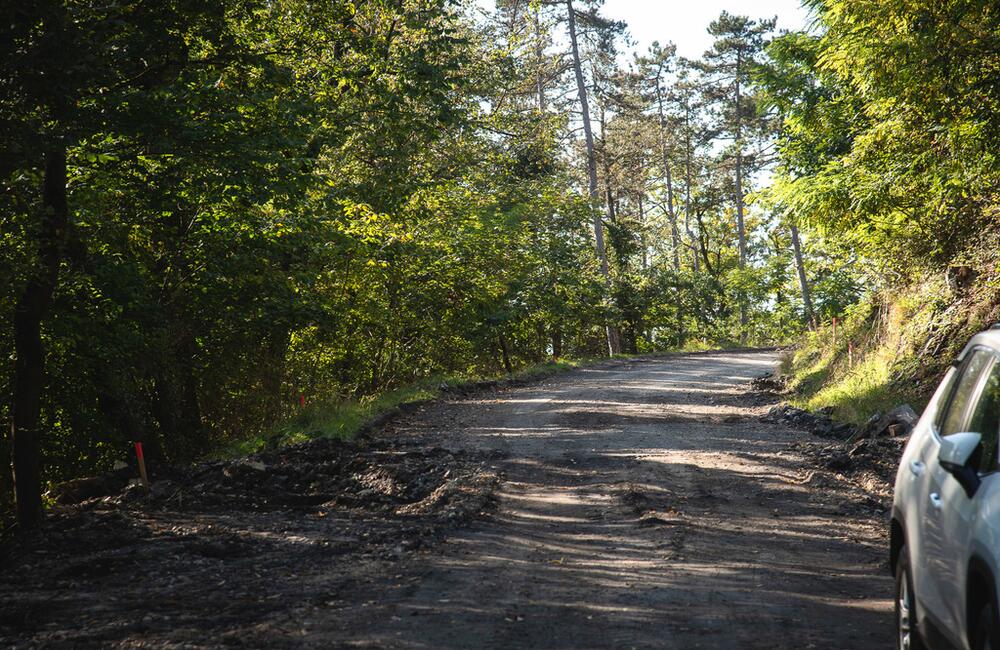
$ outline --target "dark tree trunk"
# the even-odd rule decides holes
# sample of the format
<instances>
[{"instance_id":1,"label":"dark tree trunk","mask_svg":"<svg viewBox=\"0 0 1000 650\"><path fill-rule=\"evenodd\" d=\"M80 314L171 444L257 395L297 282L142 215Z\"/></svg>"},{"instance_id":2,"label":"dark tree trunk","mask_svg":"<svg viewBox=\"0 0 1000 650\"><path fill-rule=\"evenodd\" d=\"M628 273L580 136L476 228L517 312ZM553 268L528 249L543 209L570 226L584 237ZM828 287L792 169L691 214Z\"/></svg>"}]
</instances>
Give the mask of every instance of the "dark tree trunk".
<instances>
[{"instance_id":1,"label":"dark tree trunk","mask_svg":"<svg viewBox=\"0 0 1000 650\"><path fill-rule=\"evenodd\" d=\"M283 414L285 407L285 401L282 390L284 382L287 355L290 339L288 327L275 327L267 338L262 344L263 360L264 366L261 370L262 374L261 381L264 403L262 427L267 427L279 419Z\"/></svg>"},{"instance_id":2,"label":"dark tree trunk","mask_svg":"<svg viewBox=\"0 0 1000 650\"><path fill-rule=\"evenodd\" d=\"M638 354L638 334L639 330L638 326L633 325L626 330L626 349L629 354Z\"/></svg>"},{"instance_id":3,"label":"dark tree trunk","mask_svg":"<svg viewBox=\"0 0 1000 650\"><path fill-rule=\"evenodd\" d=\"M510 357L509 346L506 338L503 334L499 334L498 337L499 346L502 354L502 359L505 370L508 374L513 374L513 369Z\"/></svg>"},{"instance_id":4,"label":"dark tree trunk","mask_svg":"<svg viewBox=\"0 0 1000 650\"><path fill-rule=\"evenodd\" d=\"M153 413L158 425L160 440L150 433L144 443L156 457L166 459L163 448L170 448L170 459L189 460L204 450L207 444L202 423L196 368L196 361L199 351L194 335L187 331L187 326L175 319L173 328L181 334L164 356L164 361L156 380Z\"/></svg>"},{"instance_id":5,"label":"dark tree trunk","mask_svg":"<svg viewBox=\"0 0 1000 650\"><path fill-rule=\"evenodd\" d=\"M37 527L42 521L40 437L39 425L44 368L44 351L41 338L41 325L52 299L65 246L68 218L66 152L62 146L46 153L43 186L43 213L40 219L38 235L38 265L29 278L17 301L13 320L15 359L11 429L12 473L18 523L25 528Z\"/></svg>"},{"instance_id":6,"label":"dark tree trunk","mask_svg":"<svg viewBox=\"0 0 1000 650\"><path fill-rule=\"evenodd\" d=\"M715 272L712 266L709 256L704 234L705 230L703 223L703 217L701 212L697 212L696 216L699 227L698 245L701 256L706 266L706 270L710 276L714 276Z\"/></svg>"}]
</instances>

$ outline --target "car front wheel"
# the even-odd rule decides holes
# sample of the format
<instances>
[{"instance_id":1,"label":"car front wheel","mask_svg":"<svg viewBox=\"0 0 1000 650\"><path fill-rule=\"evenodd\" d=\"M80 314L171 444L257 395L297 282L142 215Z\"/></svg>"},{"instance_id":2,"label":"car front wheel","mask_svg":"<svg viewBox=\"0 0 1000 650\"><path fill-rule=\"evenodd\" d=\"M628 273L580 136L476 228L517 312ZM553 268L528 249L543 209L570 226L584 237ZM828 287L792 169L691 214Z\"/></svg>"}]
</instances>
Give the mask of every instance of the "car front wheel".
<instances>
[{"instance_id":1,"label":"car front wheel","mask_svg":"<svg viewBox=\"0 0 1000 650\"><path fill-rule=\"evenodd\" d=\"M972 646L973 650L1000 650L1000 643L998 643L997 636L996 614L992 603L987 603L982 609L977 617Z\"/></svg>"},{"instance_id":2,"label":"car front wheel","mask_svg":"<svg viewBox=\"0 0 1000 650\"><path fill-rule=\"evenodd\" d=\"M895 572L895 591L896 646L897 650L923 650L924 646L920 640L916 625L915 597L909 563L907 549L903 547L900 551Z\"/></svg>"}]
</instances>

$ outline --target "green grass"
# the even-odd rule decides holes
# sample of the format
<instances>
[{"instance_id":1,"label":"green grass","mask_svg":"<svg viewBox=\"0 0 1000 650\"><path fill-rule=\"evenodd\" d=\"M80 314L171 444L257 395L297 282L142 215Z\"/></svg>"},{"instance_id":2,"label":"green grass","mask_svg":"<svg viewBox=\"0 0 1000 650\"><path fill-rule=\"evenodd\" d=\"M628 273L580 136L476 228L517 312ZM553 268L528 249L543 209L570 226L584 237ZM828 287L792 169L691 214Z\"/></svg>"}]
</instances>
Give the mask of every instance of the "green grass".
<instances>
[{"instance_id":1,"label":"green grass","mask_svg":"<svg viewBox=\"0 0 1000 650\"><path fill-rule=\"evenodd\" d=\"M909 403L918 410L923 406L923 396L915 391L907 391L905 385L899 381L901 364L905 359L893 342L881 337L875 340L870 338L870 328L861 326L869 323L849 323L839 332L838 341L834 342L831 331L811 333L783 360L782 371L788 378L791 405L812 411L831 406L835 419L860 425L874 414L886 411L902 403ZM853 344L854 354L849 353L849 344Z\"/></svg>"},{"instance_id":2,"label":"green grass","mask_svg":"<svg viewBox=\"0 0 1000 650\"><path fill-rule=\"evenodd\" d=\"M919 411L924 405L926 398L914 391L908 391L893 379L892 365L876 357L864 360L853 368L838 374L832 378L821 371L806 375L800 382L797 397L791 401L795 405L812 411L829 406L833 407L833 414L836 419L860 425L874 414L887 411L903 403L908 403Z\"/></svg>"},{"instance_id":3,"label":"green grass","mask_svg":"<svg viewBox=\"0 0 1000 650\"><path fill-rule=\"evenodd\" d=\"M507 375L499 377L444 376L432 376L412 384L359 400L337 400L318 401L308 405L298 413L256 436L233 442L212 455L216 458L235 458L255 453L269 447L278 447L318 439L351 439L368 422L380 415L402 406L425 401L438 397L446 390L468 387L486 379L506 379ZM517 380L539 378L568 371L578 367L583 361L560 360L527 366L508 377Z\"/></svg>"},{"instance_id":4,"label":"green grass","mask_svg":"<svg viewBox=\"0 0 1000 650\"><path fill-rule=\"evenodd\" d=\"M783 361L782 372L788 379L791 405L810 410L832 407L835 419L860 425L874 414L907 403L920 412L954 354L979 326L968 321L973 305L958 303L935 278L898 291L891 296L877 296L852 308L841 323L835 339L829 325L816 332L807 333ZM939 349L934 343L939 340L944 341L938 352L930 354L927 349Z\"/></svg>"},{"instance_id":5,"label":"green grass","mask_svg":"<svg viewBox=\"0 0 1000 650\"><path fill-rule=\"evenodd\" d=\"M609 360L605 358L582 358L582 359L551 361L524 367L510 376L433 376L399 388L358 400L335 399L315 401L291 417L278 423L258 435L231 442L209 456L213 458L226 459L246 456L263 450L318 439L352 439L367 422L398 407L437 398L445 390L467 387L484 380L524 380L562 373L584 365ZM636 354L618 354L615 359L643 358L667 353L648 352ZM680 352L706 351L714 348L705 344L691 344Z\"/></svg>"}]
</instances>

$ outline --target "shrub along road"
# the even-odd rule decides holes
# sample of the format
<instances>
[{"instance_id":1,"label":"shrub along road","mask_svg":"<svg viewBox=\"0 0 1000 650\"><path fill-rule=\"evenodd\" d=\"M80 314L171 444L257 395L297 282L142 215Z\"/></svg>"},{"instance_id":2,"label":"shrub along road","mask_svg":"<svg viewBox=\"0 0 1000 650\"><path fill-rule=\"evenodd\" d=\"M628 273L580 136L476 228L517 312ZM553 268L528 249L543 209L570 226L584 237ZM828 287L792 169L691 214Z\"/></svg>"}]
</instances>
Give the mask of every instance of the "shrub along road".
<instances>
[{"instance_id":1,"label":"shrub along road","mask_svg":"<svg viewBox=\"0 0 1000 650\"><path fill-rule=\"evenodd\" d=\"M767 405L748 393L747 382L775 366L775 352L743 352L684 355L607 363L522 387L436 402L399 419L365 445L314 445L270 453L248 463L202 467L178 479L170 496L145 501L125 495L89 501L59 514L48 528L74 542L21 542L7 553L8 578L0 579L1 642L5 645L51 644L248 645L398 648L721 648L888 647L891 642L891 583L886 571L884 503L806 460L809 435L760 418ZM111 529L128 533L110 549L100 539ZM186 506L176 503L183 490L193 491Z\"/></svg>"}]
</instances>

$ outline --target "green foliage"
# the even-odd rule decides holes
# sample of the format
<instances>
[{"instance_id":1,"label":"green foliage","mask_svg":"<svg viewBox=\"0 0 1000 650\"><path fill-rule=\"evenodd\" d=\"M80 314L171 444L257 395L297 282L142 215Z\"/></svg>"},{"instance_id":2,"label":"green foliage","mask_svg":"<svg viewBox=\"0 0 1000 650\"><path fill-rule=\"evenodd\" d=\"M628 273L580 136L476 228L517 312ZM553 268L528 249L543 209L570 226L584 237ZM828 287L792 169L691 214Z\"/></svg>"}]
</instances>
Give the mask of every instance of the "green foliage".
<instances>
[{"instance_id":1,"label":"green foliage","mask_svg":"<svg viewBox=\"0 0 1000 650\"><path fill-rule=\"evenodd\" d=\"M41 181L40 138L65 145L69 154L71 230L53 303L43 329L47 380L41 417L46 476L50 481L103 469L126 456L129 440L143 439L155 460L184 461L232 441L253 440L296 411L299 394L316 403L364 405L325 420L322 431L349 430L353 421L383 407L376 397L441 374L487 375L540 362L551 354L590 355L604 318L603 291L585 228L592 210L573 190L553 129L541 118L525 122L514 109L486 109L504 90L503 58L481 29L443 0L416 0L399 3L298 2L157 3L157 9L137 11L113 4L101 7L51 1L18 11L2 68L3 161L0 198L0 268L10 280L0 292L0 353L11 358L10 322L15 300L35 264L33 240ZM0 417L10 416L7 390L0 400ZM9 386L12 368L0 368L0 385Z\"/></svg>"},{"instance_id":2,"label":"green foliage","mask_svg":"<svg viewBox=\"0 0 1000 650\"><path fill-rule=\"evenodd\" d=\"M808 226L803 247L816 317L837 315L860 296L863 282L851 264L870 264L872 247L892 242L896 250L927 250L934 240L921 231L897 237L916 217L899 206L909 196L934 209L916 216L930 232L960 232L950 207L981 215L990 177L966 188L953 175L987 172L992 157L955 167L991 138L988 120L968 107L937 104L912 113L919 94L890 108L892 79L842 58L853 9L822 10L830 31L820 38L793 34L776 40L762 61L774 22L724 14L711 27L718 40L706 62L680 61L669 43L625 69L618 56L624 26L599 16L600 2L581 2L576 14L593 108L601 206L588 196L570 75L560 50L566 12L561 4L500 2L496 17L477 18L471 4L442 1L169 0L139 5L42 0L14 7L0 46L0 268L0 357L15 356L11 326L17 300L37 275L45 154L52 149L67 151L69 227L59 251L57 285L41 327L46 362L40 428L48 481L101 470L126 457L130 440L143 439L153 462L184 462L222 448L253 448L267 439L349 435L367 416L432 393L443 377L497 376L558 358L604 355L609 331L619 334L626 354L786 341L803 330L807 316L791 248L790 225ZM765 168L777 117L782 117L780 174L773 189L750 202L755 173ZM955 108L946 130L911 139L909 128ZM594 221L607 233L610 277L604 278L594 248ZM968 58L970 85L988 99L987 64ZM953 37L973 54L984 54L988 38ZM867 40L855 55L888 56ZM11 396L0 393L0 418L10 419ZM2 365L0 385L12 384L13 364ZM897 164L890 181L875 172L887 163ZM940 76L927 81L950 93Z\"/></svg>"},{"instance_id":3,"label":"green foliage","mask_svg":"<svg viewBox=\"0 0 1000 650\"><path fill-rule=\"evenodd\" d=\"M995 220L999 167L996 151L1000 122L1000 94L994 81L1000 65L1000 15L995 4L976 0L847 2L839 0L820 0L810 3L823 27L822 36L791 34L776 40L769 50L772 62L761 74L761 81L768 89L771 103L785 120L781 140L781 173L770 193L794 219L814 226L852 248L870 270L899 283L945 266L968 247L972 238Z\"/></svg>"},{"instance_id":4,"label":"green foliage","mask_svg":"<svg viewBox=\"0 0 1000 650\"><path fill-rule=\"evenodd\" d=\"M310 404L254 436L241 438L212 453L215 457L243 456L270 447L293 444L319 438L350 439L364 426L378 417L393 411L415 406L439 396L445 391L473 390L479 382L491 380L463 375L429 376L402 387L352 400L329 399ZM558 374L575 368L580 364L563 360L543 362L522 368L513 377L514 382Z\"/></svg>"},{"instance_id":5,"label":"green foliage","mask_svg":"<svg viewBox=\"0 0 1000 650\"><path fill-rule=\"evenodd\" d=\"M1000 89L995 82L1000 65L1000 13L995 3L976 0L881 0L861 3L844 0L812 0L809 4L820 26L816 34L788 34L777 39L768 47L769 61L756 72L758 81L765 89L766 105L782 119L779 165L773 184L759 198L787 221L805 226L822 250L812 264L829 272L817 276L815 288L826 315L850 314L836 346L828 330L812 334L804 340L790 365L801 404L811 408L832 404L840 417L856 422L904 400L921 406L949 362L970 336L990 324L997 314L995 234L1000 168L996 153L1000 128ZM942 278L952 265L975 279L962 286L947 286ZM845 345L852 341L857 354L851 365Z\"/></svg>"},{"instance_id":6,"label":"green foliage","mask_svg":"<svg viewBox=\"0 0 1000 650\"><path fill-rule=\"evenodd\" d=\"M918 411L926 404L939 379L968 338L984 325L965 321L970 307L955 308L954 297L940 280L923 282L904 292L871 297L852 306L839 322L836 334L829 325L807 335L787 358L783 369L790 378L789 386L795 397L794 401L804 408L813 409L831 406L837 418L860 425L876 412L884 412L902 403L909 403Z\"/></svg>"}]
</instances>

